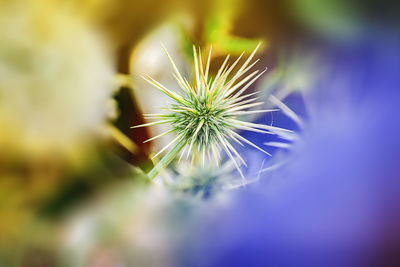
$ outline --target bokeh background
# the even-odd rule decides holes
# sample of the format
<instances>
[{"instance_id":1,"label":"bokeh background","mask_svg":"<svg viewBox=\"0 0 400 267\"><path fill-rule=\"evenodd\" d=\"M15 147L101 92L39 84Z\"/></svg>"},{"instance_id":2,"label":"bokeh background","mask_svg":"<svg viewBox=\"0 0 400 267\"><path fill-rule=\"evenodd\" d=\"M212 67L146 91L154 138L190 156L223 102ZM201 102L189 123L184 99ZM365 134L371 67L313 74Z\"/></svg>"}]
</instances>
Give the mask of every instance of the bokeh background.
<instances>
[{"instance_id":1,"label":"bokeh background","mask_svg":"<svg viewBox=\"0 0 400 267\"><path fill-rule=\"evenodd\" d=\"M400 75L400 5L395 1L357 0L213 0L146 0L0 0L0 266L334 266L400 266L400 260L400 151L400 123L398 110ZM250 90L258 92L266 107L280 107L282 112L249 120L275 125L296 131L295 139L283 143L275 137L245 132L239 133L274 154L270 159L248 147L241 151L249 165L244 172L251 183L244 187L225 187L237 175L228 160L219 170L174 164L156 183L149 182L145 174L154 166L150 157L168 142L168 137L156 142L142 142L162 131L163 127L129 128L145 122L143 113L155 113L169 101L140 77L147 74L171 88L176 88L169 63L160 43L164 44L185 76L193 79L192 44L200 47L204 55L213 46L211 73L215 74L227 53L235 60L243 51L248 54L262 41L257 68L268 70Z\"/></svg>"}]
</instances>

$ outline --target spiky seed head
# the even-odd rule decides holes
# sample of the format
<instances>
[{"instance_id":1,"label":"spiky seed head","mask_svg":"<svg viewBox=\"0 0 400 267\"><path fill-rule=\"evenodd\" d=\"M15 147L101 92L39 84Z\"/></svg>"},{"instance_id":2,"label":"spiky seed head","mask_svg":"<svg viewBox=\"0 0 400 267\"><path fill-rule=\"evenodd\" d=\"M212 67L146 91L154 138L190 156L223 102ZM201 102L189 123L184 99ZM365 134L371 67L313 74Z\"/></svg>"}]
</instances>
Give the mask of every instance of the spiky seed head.
<instances>
[{"instance_id":1,"label":"spiky seed head","mask_svg":"<svg viewBox=\"0 0 400 267\"><path fill-rule=\"evenodd\" d=\"M220 162L219 152L222 148L234 163L241 176L244 177L239 165L246 165L245 161L231 143L233 141L241 145L245 143L269 155L269 153L243 137L235 131L240 130L245 130L263 133L278 134L287 130L267 125L251 123L241 120L240 116L253 113L260 113L271 112L276 110L247 110L251 108L262 105L264 102L257 102L258 97L254 97L254 93L243 94L266 70L261 72L258 70L248 73L258 61L251 62L260 44L259 44L235 74L231 74L242 57L243 53L230 67L228 63L229 55L228 55L214 78L209 77L209 69L212 49L210 49L205 69L203 67L201 54L193 45L195 78L195 84L190 84L180 73L166 49L163 47L174 69L174 76L180 88L180 92L172 91L148 76L143 78L173 100L173 104L166 108L169 112L165 114L147 114L145 118L157 120L155 121L133 127L140 127L161 124L167 124L171 125L171 130L149 139L148 142L170 133L175 133L176 137L152 158L156 157L170 147L172 148L159 162L149 174L150 178L154 178L160 169L166 167L180 152L182 157L185 151L193 156L202 155L203 162L206 158L213 158L215 162Z\"/></svg>"}]
</instances>

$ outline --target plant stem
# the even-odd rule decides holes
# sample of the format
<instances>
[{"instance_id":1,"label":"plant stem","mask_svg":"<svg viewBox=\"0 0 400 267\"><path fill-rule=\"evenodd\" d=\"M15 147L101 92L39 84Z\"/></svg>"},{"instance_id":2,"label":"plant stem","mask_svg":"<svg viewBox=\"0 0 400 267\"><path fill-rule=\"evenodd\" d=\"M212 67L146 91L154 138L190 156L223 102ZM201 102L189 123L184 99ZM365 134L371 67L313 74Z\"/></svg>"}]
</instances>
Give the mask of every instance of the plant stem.
<instances>
[{"instance_id":1,"label":"plant stem","mask_svg":"<svg viewBox=\"0 0 400 267\"><path fill-rule=\"evenodd\" d=\"M186 144L186 140L185 139L181 139L163 158L159 161L147 175L148 176L150 180L154 180L155 176L156 177L160 170L168 166L171 162L177 155L182 149Z\"/></svg>"}]
</instances>

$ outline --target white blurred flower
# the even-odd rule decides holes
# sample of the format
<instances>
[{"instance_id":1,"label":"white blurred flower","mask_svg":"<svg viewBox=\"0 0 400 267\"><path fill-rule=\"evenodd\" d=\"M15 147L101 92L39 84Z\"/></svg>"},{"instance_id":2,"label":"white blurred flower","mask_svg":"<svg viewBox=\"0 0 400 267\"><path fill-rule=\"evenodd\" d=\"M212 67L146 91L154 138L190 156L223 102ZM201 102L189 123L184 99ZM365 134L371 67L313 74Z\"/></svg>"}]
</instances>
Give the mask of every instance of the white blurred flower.
<instances>
[{"instance_id":1,"label":"white blurred flower","mask_svg":"<svg viewBox=\"0 0 400 267\"><path fill-rule=\"evenodd\" d=\"M111 62L101 38L95 34L93 30L78 17L67 12L60 6L48 1L13 1L0 4L0 40L0 145L1 151L20 151L26 156L69 152L82 145L94 133L99 132L103 126L107 111L107 106L111 93L111 80L113 72Z\"/></svg>"}]
</instances>

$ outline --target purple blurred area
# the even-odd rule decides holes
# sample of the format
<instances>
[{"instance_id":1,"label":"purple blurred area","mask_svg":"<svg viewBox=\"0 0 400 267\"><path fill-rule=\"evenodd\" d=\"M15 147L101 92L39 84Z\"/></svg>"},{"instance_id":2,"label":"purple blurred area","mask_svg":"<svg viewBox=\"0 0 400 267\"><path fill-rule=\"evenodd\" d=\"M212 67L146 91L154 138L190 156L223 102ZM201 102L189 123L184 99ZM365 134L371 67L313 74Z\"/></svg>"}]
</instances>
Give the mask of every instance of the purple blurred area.
<instances>
[{"instance_id":1,"label":"purple blurred area","mask_svg":"<svg viewBox=\"0 0 400 267\"><path fill-rule=\"evenodd\" d=\"M399 254L400 246L400 175L399 156L400 146L400 121L397 116L400 92L397 87L400 81L398 43L367 41L352 47L335 46L326 58L333 70L315 84L320 88L311 98L314 112L310 118L309 125L302 135L304 142L293 149L289 164L271 174L261 175L260 182L235 194L232 205L202 222L193 231L196 235L195 242L191 236L190 246L185 245L182 254L188 256L183 258L183 266L398 266L400 262Z\"/></svg>"}]
</instances>

